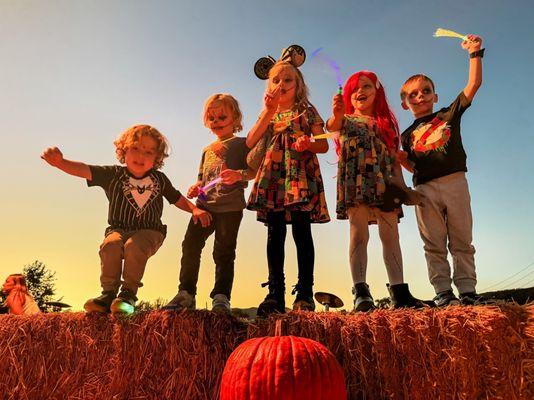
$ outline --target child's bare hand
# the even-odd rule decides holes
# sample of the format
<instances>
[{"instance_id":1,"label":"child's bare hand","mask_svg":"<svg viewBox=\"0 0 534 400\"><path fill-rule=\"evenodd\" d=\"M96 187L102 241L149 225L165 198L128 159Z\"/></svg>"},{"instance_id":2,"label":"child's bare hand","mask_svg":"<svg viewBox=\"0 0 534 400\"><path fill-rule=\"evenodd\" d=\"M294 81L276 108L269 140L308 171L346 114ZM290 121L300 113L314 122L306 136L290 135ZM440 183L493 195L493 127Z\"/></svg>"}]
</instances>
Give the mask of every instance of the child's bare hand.
<instances>
[{"instance_id":1,"label":"child's bare hand","mask_svg":"<svg viewBox=\"0 0 534 400\"><path fill-rule=\"evenodd\" d=\"M212 217L210 213L197 207L195 207L192 212L193 217L193 221L196 225L200 220L202 227L206 227L210 225L211 223Z\"/></svg>"},{"instance_id":2,"label":"child's bare hand","mask_svg":"<svg viewBox=\"0 0 534 400\"><path fill-rule=\"evenodd\" d=\"M51 165L55 167L59 167L64 159L63 156L62 152L56 147L51 147L49 148L48 148L42 153L41 158Z\"/></svg>"},{"instance_id":3,"label":"child's bare hand","mask_svg":"<svg viewBox=\"0 0 534 400\"><path fill-rule=\"evenodd\" d=\"M343 100L343 98L341 94L337 94L333 97L332 104L332 111L333 115L336 119L341 118L344 116L345 112L345 106Z\"/></svg>"},{"instance_id":4,"label":"child's bare hand","mask_svg":"<svg viewBox=\"0 0 534 400\"><path fill-rule=\"evenodd\" d=\"M309 149L311 144L311 140L309 136L305 135L303 135L298 138L294 144L294 149L299 152L303 152Z\"/></svg>"},{"instance_id":5,"label":"child's bare hand","mask_svg":"<svg viewBox=\"0 0 534 400\"><path fill-rule=\"evenodd\" d=\"M405 163L408 159L408 154L406 151L398 150L396 154L396 158L399 163L401 164Z\"/></svg>"},{"instance_id":6,"label":"child's bare hand","mask_svg":"<svg viewBox=\"0 0 534 400\"><path fill-rule=\"evenodd\" d=\"M272 91L267 91L265 94L264 99L264 103L265 107L268 111L273 112L277 109L280 98L281 91L280 86L278 86Z\"/></svg>"},{"instance_id":7,"label":"child's bare hand","mask_svg":"<svg viewBox=\"0 0 534 400\"><path fill-rule=\"evenodd\" d=\"M236 170L228 169L224 169L226 170L221 171L220 175L223 184L230 185L242 180L243 177L241 172Z\"/></svg>"},{"instance_id":8,"label":"child's bare hand","mask_svg":"<svg viewBox=\"0 0 534 400\"><path fill-rule=\"evenodd\" d=\"M199 194L199 189L201 185L201 182L197 182L189 188L187 194L187 198L191 199L197 197Z\"/></svg>"},{"instance_id":9,"label":"child's bare hand","mask_svg":"<svg viewBox=\"0 0 534 400\"><path fill-rule=\"evenodd\" d=\"M422 207L424 207L424 203L426 200L426 196L423 194L417 191L410 188L408 188L405 193L406 193L406 200L403 202L407 205L416 205Z\"/></svg>"},{"instance_id":10,"label":"child's bare hand","mask_svg":"<svg viewBox=\"0 0 534 400\"><path fill-rule=\"evenodd\" d=\"M469 34L465 36L467 36L467 40L463 41L461 45L463 49L467 50L469 52L467 53L472 53L481 49L482 43L482 38L479 36L471 34Z\"/></svg>"}]
</instances>

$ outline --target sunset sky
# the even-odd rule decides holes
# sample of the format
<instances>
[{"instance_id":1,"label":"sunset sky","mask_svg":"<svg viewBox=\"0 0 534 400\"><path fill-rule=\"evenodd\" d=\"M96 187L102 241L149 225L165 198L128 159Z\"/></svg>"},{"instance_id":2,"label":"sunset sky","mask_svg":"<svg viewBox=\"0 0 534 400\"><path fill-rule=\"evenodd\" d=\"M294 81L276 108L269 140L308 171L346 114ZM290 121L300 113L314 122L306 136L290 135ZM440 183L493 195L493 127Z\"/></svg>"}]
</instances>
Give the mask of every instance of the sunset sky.
<instances>
[{"instance_id":1,"label":"sunset sky","mask_svg":"<svg viewBox=\"0 0 534 400\"><path fill-rule=\"evenodd\" d=\"M47 165L39 156L46 147L57 145L68 159L103 165L116 164L113 141L127 127L139 123L152 124L168 137L173 151L162 170L183 193L195 181L202 148L215 138L202 124L202 102L214 92L227 92L237 97L244 115L244 136L261 111L265 83L256 78L251 67L258 58L269 54L277 58L282 48L294 43L304 46L309 56L317 47L339 64L344 79L362 68L377 71L403 129L411 123L410 114L401 109L398 92L406 77L422 72L434 79L439 97L438 107L448 106L467 82L468 57L457 39L432 37L437 27L482 35L486 49L483 85L469 110L463 115L462 138L468 155L468 174L474 219L474 241L480 292L516 274L517 285L534 286L534 252L533 99L534 43L531 25L534 18L534 6L531 1L378 1L374 2L301 0L295 1L92 1L0 0L0 93L1 139L3 156L0 249L0 280L37 259L56 272L57 295L80 311L85 300L100 293L98 248L106 228L107 202L104 192ZM332 148L326 155L319 155L332 222L313 227L316 253L315 290L336 293L351 307L351 281L348 263L348 222L335 220L335 155ZM255 220L255 213L246 211L239 236L232 306L256 307L266 293L259 283L267 281L266 228ZM177 290L181 244L190 215L168 205L163 216L169 233L160 251L149 261L139 299L171 298ZM430 299L434 294L428 279L424 255L412 208L405 207L400 229L406 278L416 296ZM331 99L337 88L335 76L325 65L309 58L301 68L311 93L311 100L325 120L330 116ZM387 280L377 228L370 229L368 281L375 298L385 297ZM196 304L202 308L208 301L214 278L211 238L204 251ZM289 233L286 246L287 287L296 283L295 247Z\"/></svg>"}]
</instances>

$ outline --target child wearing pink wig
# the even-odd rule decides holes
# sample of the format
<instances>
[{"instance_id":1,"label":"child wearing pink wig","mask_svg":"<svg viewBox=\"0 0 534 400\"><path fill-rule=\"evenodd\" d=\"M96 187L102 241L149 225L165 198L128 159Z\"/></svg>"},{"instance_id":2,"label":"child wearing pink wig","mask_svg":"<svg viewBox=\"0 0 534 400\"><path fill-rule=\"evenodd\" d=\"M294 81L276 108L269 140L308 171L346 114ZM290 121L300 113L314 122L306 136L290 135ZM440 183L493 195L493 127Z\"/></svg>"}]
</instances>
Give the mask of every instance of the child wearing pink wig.
<instances>
[{"instance_id":1,"label":"child wearing pink wig","mask_svg":"<svg viewBox=\"0 0 534 400\"><path fill-rule=\"evenodd\" d=\"M383 255L389 279L388 287L394 308L405 307L420 307L424 304L412 296L403 278L403 266L398 231L398 222L402 214L401 203L414 204L421 201L416 192L407 188L402 177L400 165L396 160L396 155L399 148L399 130L397 121L388 104L383 86L373 72L361 71L352 75L345 84L343 94L334 95L332 108L333 114L326 124L328 130L332 132L337 131L335 142L339 158L337 180L337 199L336 210L338 219L349 219L350 229L349 259L353 281L354 311L368 311L375 308L366 280L367 260L367 246L369 238L369 224L377 223L383 250Z\"/></svg>"}]
</instances>

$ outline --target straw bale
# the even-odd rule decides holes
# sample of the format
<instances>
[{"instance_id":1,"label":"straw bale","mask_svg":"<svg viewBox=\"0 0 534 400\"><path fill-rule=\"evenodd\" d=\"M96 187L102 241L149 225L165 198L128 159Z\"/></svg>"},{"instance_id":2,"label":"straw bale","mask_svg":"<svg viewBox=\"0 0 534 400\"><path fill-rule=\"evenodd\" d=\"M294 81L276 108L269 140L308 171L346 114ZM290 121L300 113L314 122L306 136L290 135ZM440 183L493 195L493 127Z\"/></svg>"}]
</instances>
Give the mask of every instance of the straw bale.
<instances>
[{"instance_id":1,"label":"straw bale","mask_svg":"<svg viewBox=\"0 0 534 400\"><path fill-rule=\"evenodd\" d=\"M203 311L184 311L179 313L155 311L118 319L108 316L94 316L81 313L48 314L28 317L0 315L0 399L180 399L197 400L216 399L225 362L230 353L247 338L280 334L303 336L321 342L334 354L344 369L350 399L512 399L525 400L534 398L534 305L523 306L505 304L491 307L452 307L442 310L378 310L371 313L322 313L294 312L248 323L230 316Z\"/></svg>"},{"instance_id":2,"label":"straw bale","mask_svg":"<svg viewBox=\"0 0 534 400\"><path fill-rule=\"evenodd\" d=\"M524 335L526 341L526 345L524 349L524 354L522 357L522 366L521 399L525 400L534 398L534 303L532 303L525 308L528 315L527 323L525 324Z\"/></svg>"},{"instance_id":3,"label":"straw bale","mask_svg":"<svg viewBox=\"0 0 534 400\"><path fill-rule=\"evenodd\" d=\"M0 399L81 399L98 398L105 391L109 381L109 373L112 368L110 357L113 353L112 336L112 326L106 316L99 317L87 316L82 313L65 313L61 314L44 314L33 316L20 316L4 315L0 317Z\"/></svg>"},{"instance_id":4,"label":"straw bale","mask_svg":"<svg viewBox=\"0 0 534 400\"><path fill-rule=\"evenodd\" d=\"M157 311L150 313L138 315L130 319L118 322L114 337L116 348L116 369L110 388L111 393L119 398L138 399L214 399L219 391L220 382L225 363L230 354L238 344L246 339L246 329L243 323L232 317L205 311L185 311L178 313Z\"/></svg>"}]
</instances>

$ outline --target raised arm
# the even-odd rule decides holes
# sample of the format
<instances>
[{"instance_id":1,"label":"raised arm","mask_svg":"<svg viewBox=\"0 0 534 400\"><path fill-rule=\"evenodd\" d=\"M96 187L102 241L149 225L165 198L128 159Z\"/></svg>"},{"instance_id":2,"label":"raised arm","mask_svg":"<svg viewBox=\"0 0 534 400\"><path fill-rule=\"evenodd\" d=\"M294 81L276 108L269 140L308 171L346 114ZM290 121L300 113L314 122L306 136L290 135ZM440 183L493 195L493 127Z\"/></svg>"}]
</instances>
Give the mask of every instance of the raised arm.
<instances>
[{"instance_id":1,"label":"raised arm","mask_svg":"<svg viewBox=\"0 0 534 400\"><path fill-rule=\"evenodd\" d=\"M264 99L264 105L265 107L260 116L255 124L251 129L247 135L246 144L248 148L253 148L260 139L267 129L271 120L275 113L277 109L280 98L280 88L278 85L273 92L266 92Z\"/></svg>"},{"instance_id":2,"label":"raised arm","mask_svg":"<svg viewBox=\"0 0 534 400\"><path fill-rule=\"evenodd\" d=\"M469 65L469 75L467 84L463 91L467 99L471 102L482 83L482 53L481 55L482 38L472 34L466 36L468 40L462 42L462 48L466 50L470 54Z\"/></svg>"},{"instance_id":3,"label":"raised arm","mask_svg":"<svg viewBox=\"0 0 534 400\"><path fill-rule=\"evenodd\" d=\"M92 174L90 169L88 165L81 162L68 160L63 158L62 152L56 147L47 148L42 154L41 158L51 165L59 169L68 174L89 180L93 179L92 178Z\"/></svg>"}]
</instances>

